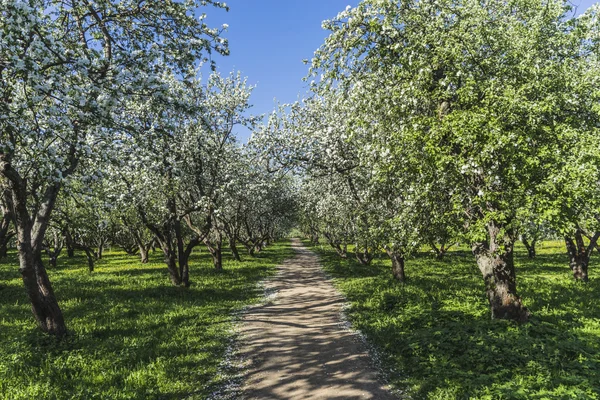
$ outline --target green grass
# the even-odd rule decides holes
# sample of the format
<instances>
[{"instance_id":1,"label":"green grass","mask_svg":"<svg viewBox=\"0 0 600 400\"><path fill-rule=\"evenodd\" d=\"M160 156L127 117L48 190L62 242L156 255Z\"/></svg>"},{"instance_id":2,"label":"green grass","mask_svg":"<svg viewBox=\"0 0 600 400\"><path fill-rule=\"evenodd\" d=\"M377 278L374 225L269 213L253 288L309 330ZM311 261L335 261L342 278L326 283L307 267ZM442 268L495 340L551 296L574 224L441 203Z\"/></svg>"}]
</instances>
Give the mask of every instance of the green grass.
<instances>
[{"instance_id":1,"label":"green grass","mask_svg":"<svg viewBox=\"0 0 600 400\"><path fill-rule=\"evenodd\" d=\"M94 273L89 274L84 256L60 259L57 268L48 271L71 333L66 339L58 341L41 333L35 325L20 278L14 253L0 264L0 399L159 399L206 398L228 378L217 370L232 337L233 313L246 305L258 302L262 294L256 284L273 273L276 265L293 254L288 242L282 242L271 246L253 258L245 257L243 262L225 260L223 273L214 272L207 251L194 255L190 265L191 289L171 287L166 268L158 251L148 264L140 264L138 259L116 251L106 252L105 258L98 263Z\"/></svg>"},{"instance_id":2,"label":"green grass","mask_svg":"<svg viewBox=\"0 0 600 400\"><path fill-rule=\"evenodd\" d=\"M516 246L516 260L519 292L533 315L529 323L520 325L509 321L491 320L482 279L473 257L466 249L452 251L442 262L425 253L407 261L406 269L409 280L405 285L392 281L390 262L383 258L366 267L351 260L343 261L324 246L316 247L327 270L350 303L348 316L354 327L364 333L369 341L379 352L385 369L390 370L389 379L394 386L407 391L414 399L600 399L600 263L596 254L592 259L589 284L576 283L572 279L564 246L561 242L545 242L539 247L537 259L529 260L523 247Z\"/></svg>"}]
</instances>

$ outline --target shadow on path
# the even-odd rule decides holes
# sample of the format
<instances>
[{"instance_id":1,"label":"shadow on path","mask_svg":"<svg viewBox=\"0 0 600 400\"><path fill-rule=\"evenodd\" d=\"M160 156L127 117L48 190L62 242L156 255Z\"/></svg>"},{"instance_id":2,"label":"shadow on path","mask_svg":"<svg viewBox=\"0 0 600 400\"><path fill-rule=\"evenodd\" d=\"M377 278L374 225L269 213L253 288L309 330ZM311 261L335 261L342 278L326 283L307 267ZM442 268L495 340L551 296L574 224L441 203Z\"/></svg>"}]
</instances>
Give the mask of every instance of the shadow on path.
<instances>
[{"instance_id":1,"label":"shadow on path","mask_svg":"<svg viewBox=\"0 0 600 400\"><path fill-rule=\"evenodd\" d=\"M252 309L244 317L241 348L242 358L249 360L243 399L345 399L376 399L380 400L395 399L377 380L377 376L361 343L341 325L339 317L343 300L322 272L316 255L303 247L295 238L291 243L297 255L282 264L277 275L266 285L268 290L275 290L277 295L272 303Z\"/></svg>"}]
</instances>

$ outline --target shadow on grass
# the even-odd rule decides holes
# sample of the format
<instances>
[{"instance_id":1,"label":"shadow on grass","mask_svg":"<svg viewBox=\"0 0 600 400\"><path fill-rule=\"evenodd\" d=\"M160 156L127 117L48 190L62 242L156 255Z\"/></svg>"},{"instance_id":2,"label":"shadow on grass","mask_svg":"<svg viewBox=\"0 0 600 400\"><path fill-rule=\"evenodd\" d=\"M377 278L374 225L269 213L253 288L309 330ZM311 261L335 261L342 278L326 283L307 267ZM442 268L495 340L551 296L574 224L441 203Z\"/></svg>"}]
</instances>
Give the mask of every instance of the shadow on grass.
<instances>
[{"instance_id":1,"label":"shadow on grass","mask_svg":"<svg viewBox=\"0 0 600 400\"><path fill-rule=\"evenodd\" d=\"M261 293L256 288L256 283L274 273L276 265L293 253L288 242L274 244L255 258L246 257L242 262L232 261L224 254L224 272L215 272L207 252L196 252L191 259L190 272L193 285L188 289L171 286L160 254L153 255L151 264L139 264L139 258L112 251L96 264L96 272L88 273L85 258L79 254L72 259L60 257L57 268L48 270L71 334L60 342L39 332L32 318L14 257L0 262L0 310L0 399L54 398L59 399L81 398L90 399L180 399L193 392L197 398L205 398L225 377L217 372L231 337L232 312L257 301Z\"/></svg>"},{"instance_id":2,"label":"shadow on grass","mask_svg":"<svg viewBox=\"0 0 600 400\"><path fill-rule=\"evenodd\" d=\"M364 333L380 352L384 365L395 371L390 380L401 390L409 389L414 398L502 398L519 399L542 398L600 398L600 307L597 301L600 287L600 277L596 273L588 285L572 282L565 254L541 254L534 260L527 259L524 253L516 259L520 292L534 316L529 323L520 325L512 322L491 320L480 274L472 256L464 252L451 252L443 261L426 254L419 254L406 262L406 270L409 280L405 285L392 280L389 261L378 261L370 266L363 266L351 259L342 261L330 251L318 251L326 269L352 305L347 314L354 327Z\"/></svg>"}]
</instances>

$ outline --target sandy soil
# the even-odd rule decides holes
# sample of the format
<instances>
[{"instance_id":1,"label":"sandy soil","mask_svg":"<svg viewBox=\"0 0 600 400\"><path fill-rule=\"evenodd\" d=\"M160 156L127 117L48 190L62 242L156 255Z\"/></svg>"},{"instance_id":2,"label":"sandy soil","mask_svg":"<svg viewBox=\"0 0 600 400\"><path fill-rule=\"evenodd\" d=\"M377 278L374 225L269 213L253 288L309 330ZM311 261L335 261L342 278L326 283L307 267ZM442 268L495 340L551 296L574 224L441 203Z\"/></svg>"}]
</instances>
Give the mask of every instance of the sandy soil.
<instances>
[{"instance_id":1,"label":"sandy soil","mask_svg":"<svg viewBox=\"0 0 600 400\"><path fill-rule=\"evenodd\" d=\"M326 278L321 270L317 256L306 248L297 240L292 243L297 255L283 264L274 278L266 284L266 289L277 293L273 301L265 305L251 309L244 316L241 330L242 338L240 353L249 363L242 399L273 399L370 399L387 400L396 398L378 381L376 373L361 342L339 321L343 299Z\"/></svg>"}]
</instances>

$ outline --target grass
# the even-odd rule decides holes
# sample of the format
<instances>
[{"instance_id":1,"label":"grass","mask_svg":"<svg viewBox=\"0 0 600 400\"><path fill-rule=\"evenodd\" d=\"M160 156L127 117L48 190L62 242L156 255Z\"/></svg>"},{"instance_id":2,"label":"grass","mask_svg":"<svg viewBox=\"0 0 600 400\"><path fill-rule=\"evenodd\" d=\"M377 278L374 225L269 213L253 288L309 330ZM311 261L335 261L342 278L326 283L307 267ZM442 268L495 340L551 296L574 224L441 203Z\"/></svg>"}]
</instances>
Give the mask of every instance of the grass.
<instances>
[{"instance_id":1,"label":"grass","mask_svg":"<svg viewBox=\"0 0 600 400\"><path fill-rule=\"evenodd\" d=\"M232 338L233 313L244 306L259 301L262 294L256 284L273 273L276 265L293 254L288 242L280 242L271 246L253 258L245 257L243 262L225 260L223 273L213 270L208 252L193 255L190 267L191 288L186 289L170 286L166 267L159 253L152 255L150 264L140 264L138 259L117 251L107 252L92 274L88 272L85 257L79 255L72 259L60 258L57 268L48 271L71 333L66 339L59 341L41 333L35 325L20 278L14 253L0 263L0 399L205 399L228 378L218 369Z\"/></svg>"},{"instance_id":2,"label":"grass","mask_svg":"<svg viewBox=\"0 0 600 400\"><path fill-rule=\"evenodd\" d=\"M352 260L342 260L324 246L312 247L320 253L323 264L349 302L348 317L355 328L363 332L371 344L379 351L384 368L392 371L389 375L390 383L416 399L600 399L600 277L597 254L591 261L589 284L573 282L564 245L559 242L545 242L541 246L535 259L529 260L523 247L516 247L516 260L519 292L533 315L530 322L525 324L490 319L482 278L472 255L464 249L452 251L441 261L424 252L407 261L406 269L409 280L405 285L392 280L390 262L383 257L369 266L363 266Z\"/></svg>"}]
</instances>

